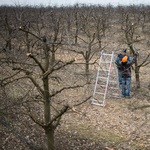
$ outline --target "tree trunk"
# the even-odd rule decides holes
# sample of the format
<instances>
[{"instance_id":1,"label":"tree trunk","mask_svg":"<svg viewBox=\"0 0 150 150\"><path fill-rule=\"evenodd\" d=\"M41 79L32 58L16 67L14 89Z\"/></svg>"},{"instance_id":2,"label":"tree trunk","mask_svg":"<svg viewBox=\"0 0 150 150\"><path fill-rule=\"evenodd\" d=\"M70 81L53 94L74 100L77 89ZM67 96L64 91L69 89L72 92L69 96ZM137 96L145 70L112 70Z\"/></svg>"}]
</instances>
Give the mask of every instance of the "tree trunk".
<instances>
[{"instance_id":1,"label":"tree trunk","mask_svg":"<svg viewBox=\"0 0 150 150\"><path fill-rule=\"evenodd\" d=\"M78 29L76 29L75 38L75 44L77 44L78 38Z\"/></svg>"},{"instance_id":2,"label":"tree trunk","mask_svg":"<svg viewBox=\"0 0 150 150\"><path fill-rule=\"evenodd\" d=\"M8 42L9 49L11 52L11 39L9 39Z\"/></svg>"},{"instance_id":3,"label":"tree trunk","mask_svg":"<svg viewBox=\"0 0 150 150\"><path fill-rule=\"evenodd\" d=\"M99 49L101 49L101 40L100 39L98 40L99 44Z\"/></svg>"},{"instance_id":4,"label":"tree trunk","mask_svg":"<svg viewBox=\"0 0 150 150\"><path fill-rule=\"evenodd\" d=\"M55 62L55 45L52 45L52 52L51 50L52 53L51 64L52 66Z\"/></svg>"},{"instance_id":5,"label":"tree trunk","mask_svg":"<svg viewBox=\"0 0 150 150\"><path fill-rule=\"evenodd\" d=\"M86 60L86 66L85 73L88 74L89 74L89 62L90 61Z\"/></svg>"},{"instance_id":6,"label":"tree trunk","mask_svg":"<svg viewBox=\"0 0 150 150\"><path fill-rule=\"evenodd\" d=\"M44 77L46 78L43 78L44 95L44 102L45 100L44 107L44 113L45 123L47 126L45 129L46 137L47 135L47 140L48 150L54 150L54 129L52 123L49 127L48 124L50 123L51 119L51 113L50 106L51 100L49 96L50 95L49 92L49 83L48 76ZM49 65L49 57L48 50L46 44L46 40L43 41L44 46L45 56L45 61L44 68L45 72L48 71Z\"/></svg>"},{"instance_id":7,"label":"tree trunk","mask_svg":"<svg viewBox=\"0 0 150 150\"><path fill-rule=\"evenodd\" d=\"M30 47L29 38L29 34L28 33L24 33L26 34L26 39L27 51L30 52Z\"/></svg>"},{"instance_id":8,"label":"tree trunk","mask_svg":"<svg viewBox=\"0 0 150 150\"><path fill-rule=\"evenodd\" d=\"M53 65L55 62L55 51L52 51L52 55L51 64Z\"/></svg>"},{"instance_id":9,"label":"tree trunk","mask_svg":"<svg viewBox=\"0 0 150 150\"><path fill-rule=\"evenodd\" d=\"M49 90L48 77L43 79L44 85L44 96L45 100L44 111L45 122L46 126L50 121L51 119L50 112L50 105ZM49 127L45 128L45 131L47 139L48 150L54 150L54 129L52 124L51 127Z\"/></svg>"},{"instance_id":10,"label":"tree trunk","mask_svg":"<svg viewBox=\"0 0 150 150\"><path fill-rule=\"evenodd\" d=\"M135 71L136 83L136 87L137 89L140 88L140 82L139 69L141 68L137 67L137 60L135 63Z\"/></svg>"},{"instance_id":11,"label":"tree trunk","mask_svg":"<svg viewBox=\"0 0 150 150\"><path fill-rule=\"evenodd\" d=\"M75 36L75 44L77 44L78 36L78 22L77 18L78 20L77 15L77 11L75 14L76 27Z\"/></svg>"},{"instance_id":12,"label":"tree trunk","mask_svg":"<svg viewBox=\"0 0 150 150\"><path fill-rule=\"evenodd\" d=\"M51 128L46 128L45 131L47 138L47 140L48 150L54 150L54 129L52 125L51 124Z\"/></svg>"},{"instance_id":13,"label":"tree trunk","mask_svg":"<svg viewBox=\"0 0 150 150\"><path fill-rule=\"evenodd\" d=\"M88 51L86 51L85 58L86 63L85 66L85 73L88 74L89 74L89 62Z\"/></svg>"}]
</instances>

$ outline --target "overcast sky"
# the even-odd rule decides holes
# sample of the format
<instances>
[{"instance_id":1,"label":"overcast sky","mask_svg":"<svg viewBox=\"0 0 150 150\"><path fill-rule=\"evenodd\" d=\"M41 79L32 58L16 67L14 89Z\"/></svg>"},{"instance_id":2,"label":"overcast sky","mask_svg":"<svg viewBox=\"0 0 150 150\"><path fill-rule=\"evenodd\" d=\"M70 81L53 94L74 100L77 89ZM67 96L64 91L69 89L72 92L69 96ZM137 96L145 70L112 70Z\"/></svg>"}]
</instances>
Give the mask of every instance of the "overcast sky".
<instances>
[{"instance_id":1,"label":"overcast sky","mask_svg":"<svg viewBox=\"0 0 150 150\"><path fill-rule=\"evenodd\" d=\"M106 5L110 3L111 4L115 6L120 5L130 5L134 4L137 5L141 4L150 5L150 0L0 0L0 5L39 5L41 4L45 6L49 5L53 6L55 5L59 6L64 5L64 6L69 5L73 5L77 3L91 4L95 4Z\"/></svg>"}]
</instances>

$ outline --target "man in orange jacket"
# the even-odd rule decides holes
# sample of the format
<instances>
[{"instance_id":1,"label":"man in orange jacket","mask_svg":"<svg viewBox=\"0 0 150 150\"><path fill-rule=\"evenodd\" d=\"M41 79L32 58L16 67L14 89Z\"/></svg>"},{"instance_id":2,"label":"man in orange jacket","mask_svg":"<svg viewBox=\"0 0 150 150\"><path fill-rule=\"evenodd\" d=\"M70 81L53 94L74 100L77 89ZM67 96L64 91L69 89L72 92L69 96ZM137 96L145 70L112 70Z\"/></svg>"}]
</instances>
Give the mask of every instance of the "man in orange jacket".
<instances>
[{"instance_id":1,"label":"man in orange jacket","mask_svg":"<svg viewBox=\"0 0 150 150\"><path fill-rule=\"evenodd\" d=\"M128 98L130 98L130 91L131 75L131 67L135 62L137 58L137 53L135 53L134 56L133 60L131 61L128 60L128 56L124 56L122 59L119 55L120 55L119 53L117 60L117 64L120 68L122 80L122 96Z\"/></svg>"}]
</instances>

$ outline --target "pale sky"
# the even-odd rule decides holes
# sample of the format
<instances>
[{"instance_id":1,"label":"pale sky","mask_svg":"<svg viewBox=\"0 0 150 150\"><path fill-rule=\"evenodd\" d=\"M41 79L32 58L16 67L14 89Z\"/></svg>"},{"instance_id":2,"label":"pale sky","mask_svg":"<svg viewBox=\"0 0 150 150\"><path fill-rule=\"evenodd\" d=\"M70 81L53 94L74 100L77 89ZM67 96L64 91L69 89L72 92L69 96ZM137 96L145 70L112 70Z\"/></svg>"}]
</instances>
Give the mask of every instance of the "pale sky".
<instances>
[{"instance_id":1,"label":"pale sky","mask_svg":"<svg viewBox=\"0 0 150 150\"><path fill-rule=\"evenodd\" d=\"M63 6L69 5L73 5L77 3L82 4L80 3L89 4L95 4L106 5L110 3L110 4L114 6L121 5L133 5L133 4L137 5L141 4L150 5L150 0L0 0L0 5L22 5L20 6L29 5L41 5L41 4L45 6L51 5L52 6L56 5L58 6L65 5Z\"/></svg>"}]
</instances>

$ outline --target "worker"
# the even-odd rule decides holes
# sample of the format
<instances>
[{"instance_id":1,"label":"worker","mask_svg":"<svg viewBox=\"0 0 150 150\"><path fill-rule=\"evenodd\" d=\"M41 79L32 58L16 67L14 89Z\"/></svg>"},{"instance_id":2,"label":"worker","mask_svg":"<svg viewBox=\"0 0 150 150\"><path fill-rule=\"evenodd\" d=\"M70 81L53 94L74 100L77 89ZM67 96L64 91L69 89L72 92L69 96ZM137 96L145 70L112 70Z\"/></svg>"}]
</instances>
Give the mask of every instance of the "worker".
<instances>
[{"instance_id":1,"label":"worker","mask_svg":"<svg viewBox=\"0 0 150 150\"><path fill-rule=\"evenodd\" d=\"M120 55L122 54L118 54L117 63L117 64L120 68L122 80L122 97L130 98L130 92L131 76L131 66L136 62L137 56L137 52L135 52L134 57L132 61L129 61L127 56L124 56L122 59Z\"/></svg>"},{"instance_id":2,"label":"worker","mask_svg":"<svg viewBox=\"0 0 150 150\"><path fill-rule=\"evenodd\" d=\"M118 71L118 75L120 88L122 85L122 81L121 72L121 68L117 65ZM121 52L123 53L118 54L120 58L124 58L122 57L127 56L127 60L130 61L130 57L126 55L126 49L125 49ZM116 58L116 62L117 64L118 57Z\"/></svg>"}]
</instances>

